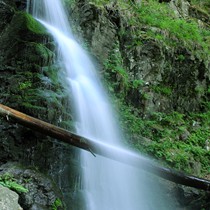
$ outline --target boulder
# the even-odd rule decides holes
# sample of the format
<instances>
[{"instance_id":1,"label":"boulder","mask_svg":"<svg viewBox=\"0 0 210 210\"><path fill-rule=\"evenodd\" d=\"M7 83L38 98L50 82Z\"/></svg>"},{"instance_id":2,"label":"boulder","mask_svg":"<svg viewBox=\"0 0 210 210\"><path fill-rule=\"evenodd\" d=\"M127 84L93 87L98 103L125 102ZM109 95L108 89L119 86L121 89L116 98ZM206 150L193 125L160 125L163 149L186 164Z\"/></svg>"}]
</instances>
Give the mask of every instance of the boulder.
<instances>
[{"instance_id":1,"label":"boulder","mask_svg":"<svg viewBox=\"0 0 210 210\"><path fill-rule=\"evenodd\" d=\"M15 192L7 188L2 186L1 184L0 187L0 209L3 210L23 210L23 209L18 203L19 195Z\"/></svg>"}]
</instances>

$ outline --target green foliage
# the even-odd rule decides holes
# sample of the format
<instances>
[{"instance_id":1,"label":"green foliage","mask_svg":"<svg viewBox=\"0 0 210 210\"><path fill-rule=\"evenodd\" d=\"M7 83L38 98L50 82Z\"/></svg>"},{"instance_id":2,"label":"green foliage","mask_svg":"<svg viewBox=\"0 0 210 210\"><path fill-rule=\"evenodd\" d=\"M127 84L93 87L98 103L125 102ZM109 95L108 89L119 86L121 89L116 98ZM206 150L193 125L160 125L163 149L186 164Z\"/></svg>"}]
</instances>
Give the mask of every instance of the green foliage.
<instances>
[{"instance_id":1,"label":"green foliage","mask_svg":"<svg viewBox=\"0 0 210 210\"><path fill-rule=\"evenodd\" d=\"M143 86L145 83L143 80L133 80L132 83L132 87L135 89Z\"/></svg>"},{"instance_id":2,"label":"green foliage","mask_svg":"<svg viewBox=\"0 0 210 210\"><path fill-rule=\"evenodd\" d=\"M53 204L52 207L52 209L50 210L57 210L60 208L58 207L63 207L63 203L62 202L58 197Z\"/></svg>"},{"instance_id":3,"label":"green foliage","mask_svg":"<svg viewBox=\"0 0 210 210\"><path fill-rule=\"evenodd\" d=\"M193 113L188 116L178 112L173 112L168 114L159 112L151 113L150 117L145 119L141 118L141 114L139 110L131 106L126 104L120 100L114 102L117 103L121 114L121 123L123 130L129 135L128 143L132 145L135 148L146 154L148 154L164 161L168 165L180 170L190 173L200 173L198 175L208 174L210 171L209 158L210 160L210 153L205 148L205 142L209 139L210 133L210 117L209 112L198 114ZM180 139L180 135L188 130L189 134L184 141ZM194 169L196 163L201 163L201 171L195 172ZM147 141L142 140L141 136L146 137Z\"/></svg>"},{"instance_id":4,"label":"green foliage","mask_svg":"<svg viewBox=\"0 0 210 210\"><path fill-rule=\"evenodd\" d=\"M191 47L195 46L196 44L202 46L205 51L209 51L208 46L205 40L210 34L210 32L204 29L200 28L198 24L195 20L191 19L187 19L187 20L176 17L173 10L169 6L168 4L160 4L154 0L150 0L148 1L144 1L142 5L138 9L137 11L139 15L139 21L147 25L161 29L161 31L156 30L154 31L148 31L148 34L158 39L164 40L168 43L174 44L177 43L177 39L182 42L186 42Z\"/></svg>"},{"instance_id":5,"label":"green foliage","mask_svg":"<svg viewBox=\"0 0 210 210\"><path fill-rule=\"evenodd\" d=\"M11 175L7 174L0 176L0 185L1 185L15 191L15 192L20 193L27 193L28 191L28 189L24 188L22 185L18 184L16 179L14 179Z\"/></svg>"},{"instance_id":6,"label":"green foliage","mask_svg":"<svg viewBox=\"0 0 210 210\"><path fill-rule=\"evenodd\" d=\"M158 86L153 86L152 88L155 92L165 95L170 96L172 93L172 89L169 87L161 85L156 85Z\"/></svg>"},{"instance_id":7,"label":"green foliage","mask_svg":"<svg viewBox=\"0 0 210 210\"><path fill-rule=\"evenodd\" d=\"M152 38L160 41L167 45L174 46L181 46L183 45L196 53L202 56L206 53L209 53L209 42L207 41L210 37L210 31L200 26L197 20L192 18L181 18L176 15L171 7L167 4L162 4L155 0L142 0L141 4L134 4L129 1L125 1L119 0L117 2L118 8L124 16L124 17L131 28L133 37L136 37L136 41L132 42L136 45L142 44L146 40ZM104 0L92 0L93 3L103 5L107 4L108 2ZM184 58L181 54L178 59L184 60ZM128 33L127 31L123 31L120 33ZM206 3L201 5L207 5L207 1ZM142 30L142 26L144 26L144 30ZM150 26L145 29L145 26ZM196 46L196 51L194 50Z\"/></svg>"},{"instance_id":8,"label":"green foliage","mask_svg":"<svg viewBox=\"0 0 210 210\"><path fill-rule=\"evenodd\" d=\"M118 99L114 102L116 103L118 108L120 111L121 121L123 129L127 131L125 133L135 134L139 134L143 129L144 131L145 126L144 122L138 117L139 113L139 111L134 109L132 106L128 106L125 104L124 104L122 100Z\"/></svg>"},{"instance_id":9,"label":"green foliage","mask_svg":"<svg viewBox=\"0 0 210 210\"><path fill-rule=\"evenodd\" d=\"M196 86L198 87L195 87L195 91L198 93L199 93L203 94L205 91L204 87L200 86Z\"/></svg>"},{"instance_id":10,"label":"green foliage","mask_svg":"<svg viewBox=\"0 0 210 210\"><path fill-rule=\"evenodd\" d=\"M201 25L197 19L189 17L184 18L184 17L181 18L177 16L174 11L169 4L161 3L156 0L142 0L140 4L135 4L131 1L126 1L120 0L115 2L115 6L117 10L120 10L120 12L123 16L130 27L132 35L135 39L132 44L135 45L142 45L145 40L153 39L171 47L184 46L200 57L206 57L210 52L210 45L208 40L210 40L210 31ZM209 16L207 11L210 11L210 4L208 0L201 1L197 0L192 0L191 3L193 5L204 10L207 9L206 15ZM92 0L91 2L97 6L103 8L104 5L114 3L106 0ZM176 58L182 61L185 59L184 55L181 55ZM130 32L123 30L119 33L123 34L130 33Z\"/></svg>"},{"instance_id":11,"label":"green foliage","mask_svg":"<svg viewBox=\"0 0 210 210\"><path fill-rule=\"evenodd\" d=\"M140 94L141 87L145 86L145 82L141 79L132 79L127 70L125 67L124 63L118 44L116 44L114 49L110 54L109 58L104 62L105 74L104 72L105 79L107 82L106 86L107 84L108 90L112 93L116 93L120 97L125 97L131 89L132 90L138 90ZM148 99L149 95L145 94L147 93L142 93L142 97L146 99Z\"/></svg>"},{"instance_id":12,"label":"green foliage","mask_svg":"<svg viewBox=\"0 0 210 210\"><path fill-rule=\"evenodd\" d=\"M185 56L181 54L177 57L179 59L177 60L184 61L185 60Z\"/></svg>"},{"instance_id":13,"label":"green foliage","mask_svg":"<svg viewBox=\"0 0 210 210\"><path fill-rule=\"evenodd\" d=\"M121 92L122 91L127 91L130 85L129 76L125 68L124 67L123 60L118 45L116 44L114 49L111 53L108 60L105 61L104 65L106 73L107 81L111 80L114 81L114 80L117 81L113 84L115 85L108 85L108 89L112 92L117 89Z\"/></svg>"},{"instance_id":14,"label":"green foliage","mask_svg":"<svg viewBox=\"0 0 210 210\"><path fill-rule=\"evenodd\" d=\"M31 87L32 86L32 82L30 81L24 81L26 82L19 83L19 88L20 90L24 90Z\"/></svg>"}]
</instances>

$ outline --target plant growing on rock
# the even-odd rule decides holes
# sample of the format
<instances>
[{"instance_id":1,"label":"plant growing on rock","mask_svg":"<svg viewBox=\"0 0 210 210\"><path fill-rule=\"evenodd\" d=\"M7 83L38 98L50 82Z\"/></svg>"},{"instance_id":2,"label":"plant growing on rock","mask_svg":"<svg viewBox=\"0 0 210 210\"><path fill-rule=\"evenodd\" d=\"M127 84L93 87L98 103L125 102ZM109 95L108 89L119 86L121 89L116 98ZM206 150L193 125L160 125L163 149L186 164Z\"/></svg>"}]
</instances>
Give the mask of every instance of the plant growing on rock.
<instances>
[{"instance_id":1,"label":"plant growing on rock","mask_svg":"<svg viewBox=\"0 0 210 210\"><path fill-rule=\"evenodd\" d=\"M3 174L5 175L0 176L0 185L1 185L10 189L18 193L27 193L28 191L28 189L27 189L21 185L17 183L17 180L12 177L12 176L8 174Z\"/></svg>"}]
</instances>

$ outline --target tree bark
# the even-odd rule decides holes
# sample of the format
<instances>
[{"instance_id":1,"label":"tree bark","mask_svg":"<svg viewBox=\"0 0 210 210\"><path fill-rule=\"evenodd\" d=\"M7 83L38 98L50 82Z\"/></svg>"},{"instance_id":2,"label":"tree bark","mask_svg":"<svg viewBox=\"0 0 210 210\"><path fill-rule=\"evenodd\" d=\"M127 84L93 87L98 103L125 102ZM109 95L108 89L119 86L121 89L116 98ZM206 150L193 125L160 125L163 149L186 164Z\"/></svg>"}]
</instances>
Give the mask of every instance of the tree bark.
<instances>
[{"instance_id":1,"label":"tree bark","mask_svg":"<svg viewBox=\"0 0 210 210\"><path fill-rule=\"evenodd\" d=\"M138 154L122 148L97 141L93 139L88 139L58 127L25 114L0 104L0 115L4 117L8 121L12 120L20 124L33 130L57 139L62 141L71 145L90 152L94 155L97 154L101 156L115 160L145 170L158 176L176 183L200 189L207 191L210 191L210 180L203 179L193 176L187 175L183 173L175 171L175 170L163 167L155 164L150 160Z\"/></svg>"}]
</instances>

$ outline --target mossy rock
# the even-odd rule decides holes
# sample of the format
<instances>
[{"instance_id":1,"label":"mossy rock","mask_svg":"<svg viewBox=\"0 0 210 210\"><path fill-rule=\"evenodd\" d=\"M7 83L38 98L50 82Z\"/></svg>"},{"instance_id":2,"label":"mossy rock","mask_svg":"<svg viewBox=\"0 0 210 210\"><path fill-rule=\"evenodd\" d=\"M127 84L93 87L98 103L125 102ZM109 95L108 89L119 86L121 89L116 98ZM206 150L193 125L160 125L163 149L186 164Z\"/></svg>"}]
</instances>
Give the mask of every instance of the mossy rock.
<instances>
[{"instance_id":1,"label":"mossy rock","mask_svg":"<svg viewBox=\"0 0 210 210\"><path fill-rule=\"evenodd\" d=\"M43 26L37 21L29 14L24 12L16 12L10 25L10 28L12 28L14 32L18 32L16 34L20 36L22 40L27 41L34 41L34 40L42 42L44 37L48 36L49 35L47 32L47 31L44 26Z\"/></svg>"},{"instance_id":2,"label":"mossy rock","mask_svg":"<svg viewBox=\"0 0 210 210\"><path fill-rule=\"evenodd\" d=\"M54 53L48 49L49 48L45 47L46 46L40 43L30 42L26 44L25 44L24 48L19 52L19 54L16 59L16 63L19 60L23 62L22 64L34 63L44 66L48 65L53 62L52 61L54 57Z\"/></svg>"},{"instance_id":3,"label":"mossy rock","mask_svg":"<svg viewBox=\"0 0 210 210\"><path fill-rule=\"evenodd\" d=\"M48 55L49 54L49 50L48 52L45 47L41 45L41 44L46 37L49 37L49 35L44 27L38 22L30 15L24 12L16 12L7 28L4 30L0 40L1 49L0 56L2 56L2 63L8 64L17 66L17 62L14 63L15 58L19 58L19 60L25 56L25 57L29 57L29 62L31 58L35 62L38 60L30 57L34 50L36 55L40 53L38 56L40 60L40 55L44 57L46 60L46 51Z\"/></svg>"}]
</instances>

